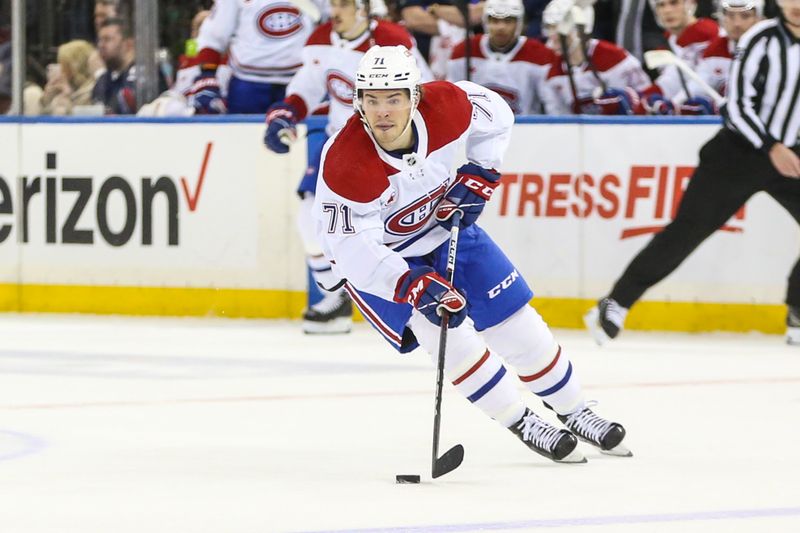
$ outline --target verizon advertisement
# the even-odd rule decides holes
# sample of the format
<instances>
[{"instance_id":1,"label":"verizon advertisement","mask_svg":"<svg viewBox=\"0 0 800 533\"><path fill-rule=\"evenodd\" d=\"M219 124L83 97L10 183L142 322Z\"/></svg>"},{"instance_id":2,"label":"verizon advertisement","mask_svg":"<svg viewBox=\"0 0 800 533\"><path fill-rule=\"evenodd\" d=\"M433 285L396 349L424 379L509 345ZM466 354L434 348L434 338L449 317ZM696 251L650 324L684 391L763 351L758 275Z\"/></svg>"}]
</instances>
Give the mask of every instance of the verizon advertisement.
<instances>
[{"instance_id":1,"label":"verizon advertisement","mask_svg":"<svg viewBox=\"0 0 800 533\"><path fill-rule=\"evenodd\" d=\"M518 124L503 171L503 178L482 223L504 247L540 297L598 298L606 294L637 252L672 219L697 164L700 147L717 132L719 125L567 125ZM798 255L798 229L787 213L770 197L760 192L686 260L674 274L645 294L645 300L756 303L782 303L786 278Z\"/></svg>"},{"instance_id":2,"label":"verizon advertisement","mask_svg":"<svg viewBox=\"0 0 800 533\"><path fill-rule=\"evenodd\" d=\"M292 156L278 157L268 153L262 144L263 128L260 124L161 124L133 123L0 125L3 138L13 141L0 143L0 248L3 282L51 284L299 289L303 287L302 256L294 248L294 186L305 161L304 149ZM290 254L296 252L300 268L289 269Z\"/></svg>"}]
</instances>

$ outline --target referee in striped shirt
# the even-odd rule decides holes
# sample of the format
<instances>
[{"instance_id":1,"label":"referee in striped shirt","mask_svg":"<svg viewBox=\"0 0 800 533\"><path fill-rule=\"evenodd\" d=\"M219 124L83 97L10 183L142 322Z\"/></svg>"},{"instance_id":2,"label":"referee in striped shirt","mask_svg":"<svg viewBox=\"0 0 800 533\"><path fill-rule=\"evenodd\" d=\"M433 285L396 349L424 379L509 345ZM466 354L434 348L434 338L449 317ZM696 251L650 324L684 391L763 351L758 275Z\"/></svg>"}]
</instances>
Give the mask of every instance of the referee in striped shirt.
<instances>
[{"instance_id":1,"label":"referee in striped shirt","mask_svg":"<svg viewBox=\"0 0 800 533\"><path fill-rule=\"evenodd\" d=\"M608 295L583 318L599 344L617 336L623 325L628 310L648 289L674 271L690 253L723 224L756 192L765 191L774 198L800 223L800 150L798 138L800 127L800 0L778 0L781 16L757 23L741 37L728 79L728 100L722 111L725 126L701 148L699 164L683 196L675 219L634 258ZM786 301L788 305L787 324L787 342L800 345L800 260L789 275Z\"/></svg>"}]
</instances>

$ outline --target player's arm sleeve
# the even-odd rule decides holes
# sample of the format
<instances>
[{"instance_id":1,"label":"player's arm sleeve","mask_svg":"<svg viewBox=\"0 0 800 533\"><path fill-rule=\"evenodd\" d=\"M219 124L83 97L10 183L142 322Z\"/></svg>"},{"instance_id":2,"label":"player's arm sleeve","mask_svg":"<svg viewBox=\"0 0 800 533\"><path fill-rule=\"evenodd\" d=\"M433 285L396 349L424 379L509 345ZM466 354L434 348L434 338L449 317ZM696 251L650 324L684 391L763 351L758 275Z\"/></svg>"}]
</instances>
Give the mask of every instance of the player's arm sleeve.
<instances>
[{"instance_id":1,"label":"player's arm sleeve","mask_svg":"<svg viewBox=\"0 0 800 533\"><path fill-rule=\"evenodd\" d=\"M739 42L740 49L737 53L732 63L728 84L728 98L722 112L724 118L728 126L736 130L756 148L768 152L777 141L767 130L755 109L754 101L761 96L754 82L759 77L762 64L766 59L768 39L762 37L754 42L746 35Z\"/></svg>"},{"instance_id":2,"label":"player's arm sleeve","mask_svg":"<svg viewBox=\"0 0 800 533\"><path fill-rule=\"evenodd\" d=\"M500 168L504 156L509 144L514 118L513 112L505 100L497 93L479 85L468 81L460 81L455 84L466 93L471 103L473 109L466 144L466 154L468 160L485 168Z\"/></svg>"},{"instance_id":3,"label":"player's arm sleeve","mask_svg":"<svg viewBox=\"0 0 800 533\"><path fill-rule=\"evenodd\" d=\"M616 88L629 87L637 91L642 91L652 84L650 79L645 72L638 59L627 53L626 57L616 65L609 71L610 77L608 85Z\"/></svg>"},{"instance_id":4,"label":"player's arm sleeve","mask_svg":"<svg viewBox=\"0 0 800 533\"><path fill-rule=\"evenodd\" d=\"M326 93L326 81L322 58L318 58L316 52L317 47L312 45L304 48L302 52L303 65L292 78L286 89L287 98L293 95L302 99L305 109L299 109L300 114L299 119L305 118L307 114L314 110L323 99Z\"/></svg>"},{"instance_id":5,"label":"player's arm sleeve","mask_svg":"<svg viewBox=\"0 0 800 533\"><path fill-rule=\"evenodd\" d=\"M238 21L240 8L237 0L216 0L211 13L202 24L199 31L198 40L198 48L202 51L205 49L213 50L219 54L225 54L232 36L235 32Z\"/></svg>"},{"instance_id":6,"label":"player's arm sleeve","mask_svg":"<svg viewBox=\"0 0 800 533\"><path fill-rule=\"evenodd\" d=\"M702 80L706 82L709 86L714 87L718 84L714 78L714 68L711 60L705 59L701 59L696 66L695 71ZM702 96L711 97L700 85L700 84L693 79L687 79L687 84L690 94L696 96Z\"/></svg>"},{"instance_id":7,"label":"player's arm sleeve","mask_svg":"<svg viewBox=\"0 0 800 533\"><path fill-rule=\"evenodd\" d=\"M330 190L322 173L318 184L313 209L314 217L317 223L317 231L325 254L332 263L335 272L347 280L357 289L374 295L389 301L393 301L398 281L409 269L408 264L399 254L391 250L383 244L384 227L381 215L381 201L387 199L391 194L389 187L379 197L367 202L354 202Z\"/></svg>"},{"instance_id":8,"label":"player's arm sleeve","mask_svg":"<svg viewBox=\"0 0 800 533\"><path fill-rule=\"evenodd\" d=\"M680 70L674 65L666 65L663 69L655 81L655 85L660 89L660 93L667 99L674 99L680 95L683 91Z\"/></svg>"},{"instance_id":9,"label":"player's arm sleeve","mask_svg":"<svg viewBox=\"0 0 800 533\"><path fill-rule=\"evenodd\" d=\"M548 78L540 84L540 94L545 113L548 115L567 115L572 114L570 109L571 99L568 103L560 97L556 88L558 81L556 78Z\"/></svg>"}]
</instances>

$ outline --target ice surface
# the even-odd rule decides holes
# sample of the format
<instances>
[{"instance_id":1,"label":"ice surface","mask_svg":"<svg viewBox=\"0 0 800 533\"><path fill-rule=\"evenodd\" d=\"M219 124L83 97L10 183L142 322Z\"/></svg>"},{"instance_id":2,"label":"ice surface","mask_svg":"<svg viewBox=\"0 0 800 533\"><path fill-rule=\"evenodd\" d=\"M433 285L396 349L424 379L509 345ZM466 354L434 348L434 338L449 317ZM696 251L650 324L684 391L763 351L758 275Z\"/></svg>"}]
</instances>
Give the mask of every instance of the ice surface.
<instances>
[{"instance_id":1,"label":"ice surface","mask_svg":"<svg viewBox=\"0 0 800 533\"><path fill-rule=\"evenodd\" d=\"M445 385L441 451L459 442L467 449L462 467L433 483L429 471L435 371L426 354L398 355L364 324L350 336L312 337L301 335L298 322L3 315L0 322L0 527L1 533L260 533L278 531L503 531L670 532L800 532L800 347L787 347L781 337L760 335L691 335L624 332L619 340L600 350L583 331L557 331L557 336L573 362L589 398L600 400L596 412L625 424L634 459L606 457L581 444L590 462L584 465L555 465L530 451ZM420 485L396 485L395 474L422 474ZM540 414L555 420L532 395L529 402Z\"/></svg>"}]
</instances>

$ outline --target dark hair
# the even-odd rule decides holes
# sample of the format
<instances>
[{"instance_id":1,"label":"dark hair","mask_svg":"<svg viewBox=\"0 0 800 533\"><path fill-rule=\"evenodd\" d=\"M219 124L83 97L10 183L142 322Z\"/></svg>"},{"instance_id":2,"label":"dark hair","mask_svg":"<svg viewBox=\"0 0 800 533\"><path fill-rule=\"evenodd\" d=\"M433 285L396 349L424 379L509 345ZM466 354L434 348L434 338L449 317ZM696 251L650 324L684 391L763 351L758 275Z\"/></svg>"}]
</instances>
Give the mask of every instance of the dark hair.
<instances>
[{"instance_id":1,"label":"dark hair","mask_svg":"<svg viewBox=\"0 0 800 533\"><path fill-rule=\"evenodd\" d=\"M120 32L125 39L133 38L132 30L130 26L127 21L121 18L108 18L102 23L100 27L103 28L111 26L118 26Z\"/></svg>"}]
</instances>

